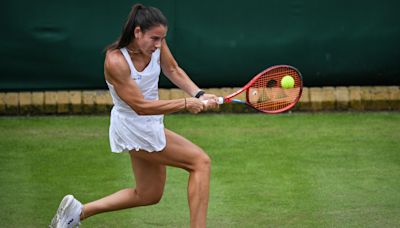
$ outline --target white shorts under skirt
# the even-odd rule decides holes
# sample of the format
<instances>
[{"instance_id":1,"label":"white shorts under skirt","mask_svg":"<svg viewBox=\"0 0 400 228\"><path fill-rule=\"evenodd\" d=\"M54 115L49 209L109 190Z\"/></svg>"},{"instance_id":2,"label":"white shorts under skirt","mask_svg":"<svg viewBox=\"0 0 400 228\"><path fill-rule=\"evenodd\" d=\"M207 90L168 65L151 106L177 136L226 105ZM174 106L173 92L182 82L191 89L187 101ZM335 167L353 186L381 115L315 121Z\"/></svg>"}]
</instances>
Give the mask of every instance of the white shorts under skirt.
<instances>
[{"instance_id":1,"label":"white shorts under skirt","mask_svg":"<svg viewBox=\"0 0 400 228\"><path fill-rule=\"evenodd\" d=\"M109 131L109 136L111 151L116 153L127 152L133 150L143 150L149 152L158 152L165 148L166 144L165 131L164 133L163 115L157 115L145 116L133 115L129 113L124 113L113 109L111 112L110 126Z\"/></svg>"}]
</instances>

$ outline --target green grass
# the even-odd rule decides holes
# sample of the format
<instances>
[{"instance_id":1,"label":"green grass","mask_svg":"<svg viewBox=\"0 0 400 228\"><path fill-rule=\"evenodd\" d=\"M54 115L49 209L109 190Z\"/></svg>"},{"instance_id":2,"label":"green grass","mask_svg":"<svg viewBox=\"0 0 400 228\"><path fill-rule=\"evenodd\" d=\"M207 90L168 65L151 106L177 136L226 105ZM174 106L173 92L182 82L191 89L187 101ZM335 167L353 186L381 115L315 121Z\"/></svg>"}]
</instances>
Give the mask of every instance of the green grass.
<instances>
[{"instance_id":1,"label":"green grass","mask_svg":"<svg viewBox=\"0 0 400 228\"><path fill-rule=\"evenodd\" d=\"M396 227L400 226L400 113L325 113L321 114L247 115L171 115L166 117L166 126L191 140L206 150L212 159L212 175L208 227ZM133 186L133 178L128 154L110 154L108 142L108 126L109 120L108 116L76 117L0 117L0 211L1 227L45 227L50 221L62 197L70 192L83 202L91 201L123 188ZM189 227L186 193L187 172L169 167L166 187L163 199L158 205L102 214L83 222L84 227Z\"/></svg>"}]
</instances>

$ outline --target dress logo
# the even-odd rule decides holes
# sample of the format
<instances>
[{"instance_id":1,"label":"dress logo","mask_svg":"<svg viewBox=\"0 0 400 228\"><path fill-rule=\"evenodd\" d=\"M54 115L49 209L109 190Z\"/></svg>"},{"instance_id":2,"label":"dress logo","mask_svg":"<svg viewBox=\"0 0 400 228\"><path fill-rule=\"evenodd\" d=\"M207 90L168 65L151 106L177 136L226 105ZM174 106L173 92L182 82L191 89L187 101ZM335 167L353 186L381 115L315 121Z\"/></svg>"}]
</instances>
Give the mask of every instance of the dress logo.
<instances>
[{"instance_id":1,"label":"dress logo","mask_svg":"<svg viewBox=\"0 0 400 228\"><path fill-rule=\"evenodd\" d=\"M141 80L142 78L142 76L140 75L135 75L134 77L133 75L133 80Z\"/></svg>"}]
</instances>

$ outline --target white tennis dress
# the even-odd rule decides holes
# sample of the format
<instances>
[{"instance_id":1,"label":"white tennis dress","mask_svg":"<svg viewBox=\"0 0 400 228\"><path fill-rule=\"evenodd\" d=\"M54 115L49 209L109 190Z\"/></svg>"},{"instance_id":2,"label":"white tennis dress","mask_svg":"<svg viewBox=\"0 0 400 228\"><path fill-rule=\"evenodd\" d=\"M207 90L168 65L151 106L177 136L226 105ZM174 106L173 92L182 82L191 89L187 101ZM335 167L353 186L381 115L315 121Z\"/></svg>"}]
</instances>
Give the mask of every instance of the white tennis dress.
<instances>
[{"instance_id":1,"label":"white tennis dress","mask_svg":"<svg viewBox=\"0 0 400 228\"><path fill-rule=\"evenodd\" d=\"M118 96L112 84L106 81L114 104L111 113L109 136L111 151L116 153L134 150L144 150L149 152L160 151L165 147L166 143L163 120L163 115L139 115ZM132 78L137 84L146 100L158 100L158 84L160 72L160 49L157 49L152 55L151 60L147 67L142 72L138 72L135 68L128 53L126 48L121 48L120 50L125 58L130 68Z\"/></svg>"}]
</instances>

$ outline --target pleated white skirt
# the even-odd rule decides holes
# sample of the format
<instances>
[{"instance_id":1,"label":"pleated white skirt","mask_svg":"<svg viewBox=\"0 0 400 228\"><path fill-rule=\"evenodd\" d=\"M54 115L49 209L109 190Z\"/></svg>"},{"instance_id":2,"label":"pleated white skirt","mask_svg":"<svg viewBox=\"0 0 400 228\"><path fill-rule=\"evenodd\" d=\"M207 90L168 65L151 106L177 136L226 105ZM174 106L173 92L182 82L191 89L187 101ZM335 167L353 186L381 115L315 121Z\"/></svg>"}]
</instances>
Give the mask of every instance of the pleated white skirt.
<instances>
[{"instance_id":1,"label":"pleated white skirt","mask_svg":"<svg viewBox=\"0 0 400 228\"><path fill-rule=\"evenodd\" d=\"M125 152L133 150L143 150L149 152L158 152L165 148L166 144L165 131L164 133L163 115L158 115L142 116L119 111L113 108L111 112L110 126L109 131L109 136L111 151L116 153Z\"/></svg>"}]
</instances>

